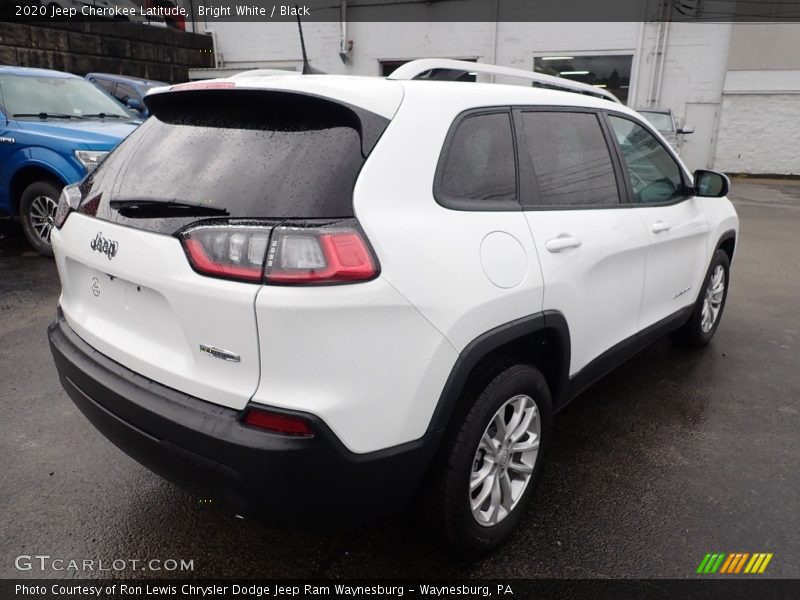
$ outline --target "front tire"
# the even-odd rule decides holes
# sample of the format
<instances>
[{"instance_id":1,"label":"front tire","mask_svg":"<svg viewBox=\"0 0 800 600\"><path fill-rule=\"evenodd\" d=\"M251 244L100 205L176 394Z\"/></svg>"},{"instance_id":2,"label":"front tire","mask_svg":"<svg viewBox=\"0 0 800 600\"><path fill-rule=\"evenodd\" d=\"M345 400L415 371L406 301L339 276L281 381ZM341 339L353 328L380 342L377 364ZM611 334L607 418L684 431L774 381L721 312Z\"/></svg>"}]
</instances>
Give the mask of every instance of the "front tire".
<instances>
[{"instance_id":1,"label":"front tire","mask_svg":"<svg viewBox=\"0 0 800 600\"><path fill-rule=\"evenodd\" d=\"M59 197L63 186L53 181L44 180L32 183L23 191L20 201L20 217L24 232L29 242L37 252L45 256L54 256L50 239L50 235L52 230Z\"/></svg>"},{"instance_id":2,"label":"front tire","mask_svg":"<svg viewBox=\"0 0 800 600\"><path fill-rule=\"evenodd\" d=\"M442 526L446 540L457 553L466 556L475 556L492 550L504 542L518 525L531 498L541 473L543 455L550 438L552 423L552 401L546 381L538 370L529 365L514 365L498 373L473 398L469 398L457 415L439 458L434 486L436 519Z\"/></svg>"},{"instance_id":3,"label":"front tire","mask_svg":"<svg viewBox=\"0 0 800 600\"><path fill-rule=\"evenodd\" d=\"M701 347L707 345L713 337L720 323L728 294L730 275L730 260L725 250L717 249L713 257L691 317L676 333L678 340L695 347Z\"/></svg>"}]
</instances>

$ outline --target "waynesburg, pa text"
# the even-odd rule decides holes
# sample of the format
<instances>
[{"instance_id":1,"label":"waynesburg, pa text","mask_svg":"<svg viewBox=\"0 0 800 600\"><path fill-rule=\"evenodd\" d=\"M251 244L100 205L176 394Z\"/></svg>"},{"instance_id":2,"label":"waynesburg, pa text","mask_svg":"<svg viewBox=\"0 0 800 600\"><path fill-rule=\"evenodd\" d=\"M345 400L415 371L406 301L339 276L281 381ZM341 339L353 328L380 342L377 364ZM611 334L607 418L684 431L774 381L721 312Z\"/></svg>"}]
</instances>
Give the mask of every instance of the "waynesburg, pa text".
<instances>
[{"instance_id":1,"label":"waynesburg, pa text","mask_svg":"<svg viewBox=\"0 0 800 600\"><path fill-rule=\"evenodd\" d=\"M49 595L55 596L87 597L128 596L173 596L194 598L239 596L254 597L294 597L298 596L343 597L360 597L366 595L382 597L403 597L406 592L429 597L461 596L470 597L513 596L512 586L507 584L487 585L431 585L421 584L414 586L371 584L367 585L339 584L329 585L284 585L232 584L228 585L160 584L132 584L124 583L104 585L58 584L48 585L34 585L16 584L15 589L15 597Z\"/></svg>"}]
</instances>

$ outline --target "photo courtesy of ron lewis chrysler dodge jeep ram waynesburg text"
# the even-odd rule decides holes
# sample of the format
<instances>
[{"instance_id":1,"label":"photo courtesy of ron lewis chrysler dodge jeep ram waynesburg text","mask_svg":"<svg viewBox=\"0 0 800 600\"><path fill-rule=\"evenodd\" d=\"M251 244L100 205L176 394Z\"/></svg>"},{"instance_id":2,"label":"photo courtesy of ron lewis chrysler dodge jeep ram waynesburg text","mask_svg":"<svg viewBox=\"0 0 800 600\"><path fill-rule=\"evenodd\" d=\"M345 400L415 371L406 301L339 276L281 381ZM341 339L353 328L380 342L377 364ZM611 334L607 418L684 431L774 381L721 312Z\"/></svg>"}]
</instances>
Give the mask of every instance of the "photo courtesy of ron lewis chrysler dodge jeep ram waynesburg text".
<instances>
[{"instance_id":1,"label":"photo courtesy of ron lewis chrysler dodge jeep ram waynesburg text","mask_svg":"<svg viewBox=\"0 0 800 600\"><path fill-rule=\"evenodd\" d=\"M403 510L414 497L453 547L466 555L493 549L510 535L532 498L557 411L600 376L666 332L695 347L709 343L723 315L738 227L725 176L711 171L688 172L666 142L646 121L602 89L532 73L457 61L430 59L408 63L386 78L246 73L227 79L155 89L145 97L151 116L79 185L64 188L52 236L63 291L49 338L62 384L86 417L113 442L154 472L252 517L307 526L350 526ZM563 89L418 79L439 71L479 72L516 76Z\"/></svg>"}]
</instances>

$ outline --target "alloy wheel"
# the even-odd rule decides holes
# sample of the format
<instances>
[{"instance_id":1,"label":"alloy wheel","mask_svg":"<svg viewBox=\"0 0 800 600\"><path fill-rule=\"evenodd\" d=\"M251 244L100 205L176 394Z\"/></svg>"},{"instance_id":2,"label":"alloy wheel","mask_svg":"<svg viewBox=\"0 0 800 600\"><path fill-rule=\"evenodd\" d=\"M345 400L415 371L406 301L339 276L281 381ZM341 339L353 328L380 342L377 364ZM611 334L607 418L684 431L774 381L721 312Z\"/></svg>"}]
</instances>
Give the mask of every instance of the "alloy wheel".
<instances>
[{"instance_id":1,"label":"alloy wheel","mask_svg":"<svg viewBox=\"0 0 800 600\"><path fill-rule=\"evenodd\" d=\"M57 202L53 199L47 196L38 196L33 199L30 208L30 222L33 229L41 240L49 245L52 229L54 225L55 216L57 208Z\"/></svg>"},{"instance_id":2,"label":"alloy wheel","mask_svg":"<svg viewBox=\"0 0 800 600\"><path fill-rule=\"evenodd\" d=\"M705 293L701 318L701 328L704 333L710 332L716 322L721 310L725 289L725 268L721 265L717 265L714 270L710 279Z\"/></svg>"},{"instance_id":3,"label":"alloy wheel","mask_svg":"<svg viewBox=\"0 0 800 600\"><path fill-rule=\"evenodd\" d=\"M473 517L480 525L488 527L497 525L511 513L523 495L531 480L539 450L541 431L540 413L535 401L528 395L517 395L505 402L493 416L484 432L474 456L469 487L469 501Z\"/></svg>"}]
</instances>

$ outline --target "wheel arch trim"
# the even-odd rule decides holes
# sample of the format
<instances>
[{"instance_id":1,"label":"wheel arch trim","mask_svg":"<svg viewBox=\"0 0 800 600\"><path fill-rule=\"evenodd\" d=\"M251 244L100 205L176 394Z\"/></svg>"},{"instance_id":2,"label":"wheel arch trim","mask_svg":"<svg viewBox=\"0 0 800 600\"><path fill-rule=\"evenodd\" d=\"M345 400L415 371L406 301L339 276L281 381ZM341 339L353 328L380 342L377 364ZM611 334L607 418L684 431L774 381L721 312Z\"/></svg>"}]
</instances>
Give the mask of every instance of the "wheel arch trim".
<instances>
[{"instance_id":1,"label":"wheel arch trim","mask_svg":"<svg viewBox=\"0 0 800 600\"><path fill-rule=\"evenodd\" d=\"M67 185L71 182L81 178L76 169L72 169L75 175L71 178L64 167L69 168L69 165L64 161L64 165L57 165L52 163L33 159L35 160L27 160L14 166L13 172L8 179L7 191L10 204L14 212L18 213L21 197L25 187L35 180L28 177L29 174L39 173L46 174L48 179L58 181L63 185Z\"/></svg>"},{"instance_id":2,"label":"wheel arch trim","mask_svg":"<svg viewBox=\"0 0 800 600\"><path fill-rule=\"evenodd\" d=\"M716 243L714 251L719 250L725 242L729 240L733 240L735 249L737 242L737 233L734 229L729 229L722 233L719 237ZM733 255L730 256L731 262L733 259Z\"/></svg>"},{"instance_id":3,"label":"wheel arch trim","mask_svg":"<svg viewBox=\"0 0 800 600\"><path fill-rule=\"evenodd\" d=\"M558 342L558 351L555 387L557 391L553 398L553 406L555 410L566 402L569 386L570 346L570 337L567 322L562 313L554 310L547 310L523 317L496 327L480 335L471 341L459 355L446 381L429 423L428 432L439 432L446 429L458 404L460 398L475 367L494 352L526 337L545 332L555 335Z\"/></svg>"}]
</instances>

